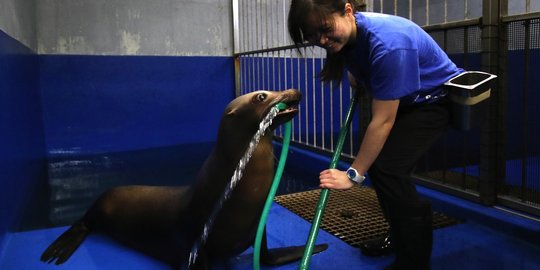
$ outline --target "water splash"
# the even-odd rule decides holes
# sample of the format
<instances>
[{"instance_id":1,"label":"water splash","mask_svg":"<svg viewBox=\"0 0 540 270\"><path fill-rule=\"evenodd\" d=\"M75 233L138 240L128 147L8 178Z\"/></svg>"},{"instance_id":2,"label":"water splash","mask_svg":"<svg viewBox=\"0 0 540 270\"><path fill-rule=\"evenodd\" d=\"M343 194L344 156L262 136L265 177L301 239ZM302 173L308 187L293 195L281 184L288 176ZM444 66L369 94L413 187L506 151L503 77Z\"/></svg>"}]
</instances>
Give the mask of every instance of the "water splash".
<instances>
[{"instance_id":1,"label":"water splash","mask_svg":"<svg viewBox=\"0 0 540 270\"><path fill-rule=\"evenodd\" d=\"M201 235L194 244L192 248L189 256L188 269L190 269L196 262L198 255L198 251L202 245L204 245L217 215L221 209L226 200L228 200L232 191L242 177L244 169L251 157L262 136L264 135L272 123L273 120L280 110L284 108L284 103L279 103L279 104L271 108L270 112L266 115L259 125L259 128L251 140L248 148L244 156L240 159L231 179L218 203L214 206L213 210L203 228Z\"/></svg>"}]
</instances>

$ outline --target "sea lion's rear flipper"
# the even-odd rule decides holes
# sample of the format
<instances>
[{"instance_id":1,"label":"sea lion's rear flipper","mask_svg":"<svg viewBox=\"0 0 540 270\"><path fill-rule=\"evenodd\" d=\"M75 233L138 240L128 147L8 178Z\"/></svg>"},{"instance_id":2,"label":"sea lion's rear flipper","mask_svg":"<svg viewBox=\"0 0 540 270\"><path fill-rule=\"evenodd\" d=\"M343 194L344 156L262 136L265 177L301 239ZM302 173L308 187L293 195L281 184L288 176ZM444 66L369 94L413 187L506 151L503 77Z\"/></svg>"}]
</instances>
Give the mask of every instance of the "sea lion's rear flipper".
<instances>
[{"instance_id":1,"label":"sea lion's rear flipper","mask_svg":"<svg viewBox=\"0 0 540 270\"><path fill-rule=\"evenodd\" d=\"M63 263L69 259L69 258L80 245L84 240L90 231L81 220L74 224L51 244L43 253L40 259L44 262L50 263L56 261L55 264L58 265Z\"/></svg>"},{"instance_id":2,"label":"sea lion's rear flipper","mask_svg":"<svg viewBox=\"0 0 540 270\"><path fill-rule=\"evenodd\" d=\"M293 246L269 249L268 249L266 237L266 227L263 234L261 246L261 263L268 265L280 265L296 261L302 258L304 253L305 246ZM328 248L328 244L322 244L314 246L313 250L313 254L321 252Z\"/></svg>"}]
</instances>

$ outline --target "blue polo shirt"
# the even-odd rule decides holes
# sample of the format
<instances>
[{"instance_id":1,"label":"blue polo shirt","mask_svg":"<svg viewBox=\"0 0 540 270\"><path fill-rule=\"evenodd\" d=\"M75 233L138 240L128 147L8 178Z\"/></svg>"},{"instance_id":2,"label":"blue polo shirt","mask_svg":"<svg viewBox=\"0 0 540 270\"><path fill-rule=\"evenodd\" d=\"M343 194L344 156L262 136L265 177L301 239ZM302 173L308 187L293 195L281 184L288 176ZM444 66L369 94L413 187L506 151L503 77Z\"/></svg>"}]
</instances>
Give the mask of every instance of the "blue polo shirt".
<instances>
[{"instance_id":1,"label":"blue polo shirt","mask_svg":"<svg viewBox=\"0 0 540 270\"><path fill-rule=\"evenodd\" d=\"M420 27L411 21L401 17L377 13L357 12L355 15L357 27L357 34L355 46L345 51L346 66L356 79L367 87L373 98L381 100L389 100L400 99L400 103L407 104L432 102L446 94L441 87L443 83L461 73L463 69L459 68L449 59L447 55L429 35Z\"/></svg>"}]
</instances>

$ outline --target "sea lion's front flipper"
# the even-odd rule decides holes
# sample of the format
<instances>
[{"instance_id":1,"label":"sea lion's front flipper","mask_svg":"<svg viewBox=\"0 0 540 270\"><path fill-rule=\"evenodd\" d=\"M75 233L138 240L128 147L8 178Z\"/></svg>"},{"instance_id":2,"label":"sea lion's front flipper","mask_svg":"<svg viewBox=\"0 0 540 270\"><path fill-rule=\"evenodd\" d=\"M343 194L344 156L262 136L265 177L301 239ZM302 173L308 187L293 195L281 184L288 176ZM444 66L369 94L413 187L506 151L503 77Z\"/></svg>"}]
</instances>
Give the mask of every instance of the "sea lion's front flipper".
<instances>
[{"instance_id":1,"label":"sea lion's front flipper","mask_svg":"<svg viewBox=\"0 0 540 270\"><path fill-rule=\"evenodd\" d=\"M296 261L302 258L305 250L305 246L291 246L287 247L275 248L269 250L267 245L266 228L264 229L261 245L261 263L268 265L280 265ZM314 246L313 253L314 254L324 251L328 248L328 244L322 244Z\"/></svg>"},{"instance_id":2,"label":"sea lion's front flipper","mask_svg":"<svg viewBox=\"0 0 540 270\"><path fill-rule=\"evenodd\" d=\"M90 231L84 223L83 221L78 221L73 225L53 242L43 253L41 257L41 261L49 263L53 262L57 265L64 263L71 256L84 240Z\"/></svg>"}]
</instances>

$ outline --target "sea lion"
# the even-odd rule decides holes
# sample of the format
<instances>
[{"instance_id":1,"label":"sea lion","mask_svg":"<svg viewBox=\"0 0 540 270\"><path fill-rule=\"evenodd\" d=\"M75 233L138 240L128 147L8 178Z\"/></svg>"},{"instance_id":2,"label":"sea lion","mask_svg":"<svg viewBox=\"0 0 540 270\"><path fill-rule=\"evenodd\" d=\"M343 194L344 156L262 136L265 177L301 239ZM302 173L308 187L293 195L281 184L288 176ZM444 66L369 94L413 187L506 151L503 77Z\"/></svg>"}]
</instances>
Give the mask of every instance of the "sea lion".
<instances>
[{"instance_id":1,"label":"sea lion","mask_svg":"<svg viewBox=\"0 0 540 270\"><path fill-rule=\"evenodd\" d=\"M126 186L114 188L106 192L98 198L81 219L76 222L47 248L40 258L44 262L60 264L66 261L91 232L99 232L104 233L129 246L169 264L175 268L186 266L191 248L200 235L203 227L228 184L239 161L246 151L253 136L259 128L259 124L273 106L280 102L286 103L288 108L278 113L268 131L260 140L243 172L243 176L216 217L206 242L198 252L198 258L194 268L207 270L214 263L239 254L253 244L260 216L274 176L274 160L272 142L272 130L294 117L298 111L297 106L301 98L301 93L293 88L285 91L257 91L240 96L229 103L222 116L215 146L201 168L192 186ZM261 263L274 265L286 263L302 258L304 246L267 250L265 233L261 247ZM326 250L327 244L316 246L315 252Z\"/></svg>"}]
</instances>

